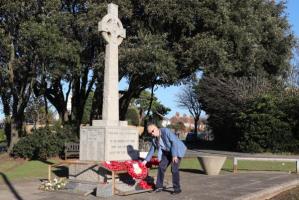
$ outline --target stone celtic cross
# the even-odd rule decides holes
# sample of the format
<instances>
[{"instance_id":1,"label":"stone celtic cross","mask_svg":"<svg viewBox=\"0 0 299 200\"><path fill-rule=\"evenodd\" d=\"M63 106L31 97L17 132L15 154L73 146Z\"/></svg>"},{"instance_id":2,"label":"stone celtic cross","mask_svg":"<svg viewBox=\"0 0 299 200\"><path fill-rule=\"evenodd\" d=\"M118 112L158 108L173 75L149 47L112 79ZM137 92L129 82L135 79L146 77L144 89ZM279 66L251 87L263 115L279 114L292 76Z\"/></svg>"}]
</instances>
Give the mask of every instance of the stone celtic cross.
<instances>
[{"instance_id":1,"label":"stone celtic cross","mask_svg":"<svg viewBox=\"0 0 299 200\"><path fill-rule=\"evenodd\" d=\"M108 14L104 16L102 20L99 23L98 29L102 34L103 38L105 39L107 43L105 51L105 64L104 85L103 104L102 119L107 121L114 122L119 122L119 104L118 81L119 83L118 76L118 47L126 36L125 28L124 30L121 22L118 17L118 6L112 3L108 4L108 5Z\"/></svg>"}]
</instances>

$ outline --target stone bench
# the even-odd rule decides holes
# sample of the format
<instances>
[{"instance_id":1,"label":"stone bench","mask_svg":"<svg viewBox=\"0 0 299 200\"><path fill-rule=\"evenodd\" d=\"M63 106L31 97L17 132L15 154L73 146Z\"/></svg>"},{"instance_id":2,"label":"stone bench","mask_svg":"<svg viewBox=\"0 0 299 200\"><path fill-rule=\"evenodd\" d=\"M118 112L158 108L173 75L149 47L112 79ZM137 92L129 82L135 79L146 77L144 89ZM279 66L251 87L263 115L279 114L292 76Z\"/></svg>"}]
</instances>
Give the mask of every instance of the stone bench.
<instances>
[{"instance_id":1,"label":"stone bench","mask_svg":"<svg viewBox=\"0 0 299 200\"><path fill-rule=\"evenodd\" d=\"M234 157L234 159L233 164L234 162L233 171L235 173L237 173L237 168L238 162L239 160L256 161L272 161L289 162L296 162L296 172L298 175L299 171L299 159L291 158L269 158L269 157L267 158L263 157L265 158L259 157Z\"/></svg>"},{"instance_id":2,"label":"stone bench","mask_svg":"<svg viewBox=\"0 0 299 200\"><path fill-rule=\"evenodd\" d=\"M218 175L227 157L226 156L210 155L200 155L202 156L197 156L198 160L200 163L204 171L207 175Z\"/></svg>"},{"instance_id":3,"label":"stone bench","mask_svg":"<svg viewBox=\"0 0 299 200\"><path fill-rule=\"evenodd\" d=\"M64 155L64 159L71 158L69 157L75 158L79 158L79 145L80 147L79 143L65 143Z\"/></svg>"}]
</instances>

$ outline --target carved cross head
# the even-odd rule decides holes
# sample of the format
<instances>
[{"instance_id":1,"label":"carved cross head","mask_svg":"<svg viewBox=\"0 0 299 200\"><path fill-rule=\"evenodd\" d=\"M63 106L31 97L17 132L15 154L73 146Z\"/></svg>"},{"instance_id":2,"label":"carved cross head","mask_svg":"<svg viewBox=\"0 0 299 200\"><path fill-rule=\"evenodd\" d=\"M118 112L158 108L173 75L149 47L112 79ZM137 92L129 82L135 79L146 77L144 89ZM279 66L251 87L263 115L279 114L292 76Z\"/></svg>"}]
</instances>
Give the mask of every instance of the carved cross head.
<instances>
[{"instance_id":1,"label":"carved cross head","mask_svg":"<svg viewBox=\"0 0 299 200\"><path fill-rule=\"evenodd\" d=\"M102 34L104 38L108 43L109 44L113 44L120 45L122 41L126 36L126 32L121 22L118 17L118 6L112 3L108 4L108 14L104 16L102 20L99 22L98 29Z\"/></svg>"}]
</instances>

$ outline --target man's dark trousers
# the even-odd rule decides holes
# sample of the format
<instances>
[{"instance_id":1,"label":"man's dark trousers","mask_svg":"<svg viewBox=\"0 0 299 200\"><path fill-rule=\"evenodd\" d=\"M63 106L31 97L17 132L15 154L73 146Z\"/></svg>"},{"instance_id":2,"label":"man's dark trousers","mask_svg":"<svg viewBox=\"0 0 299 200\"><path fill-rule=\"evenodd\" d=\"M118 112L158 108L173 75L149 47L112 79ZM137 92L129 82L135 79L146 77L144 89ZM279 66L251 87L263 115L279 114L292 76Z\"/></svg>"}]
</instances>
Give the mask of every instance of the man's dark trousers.
<instances>
[{"instance_id":1,"label":"man's dark trousers","mask_svg":"<svg viewBox=\"0 0 299 200\"><path fill-rule=\"evenodd\" d=\"M173 162L172 161L172 156L170 152L162 150L162 156L161 160L159 164L158 172L156 184L156 188L163 188L163 183L165 174L167 167L171 164L172 175L172 179L174 191L179 191L180 189L180 182L179 171L179 167L181 159L179 157L177 163Z\"/></svg>"}]
</instances>

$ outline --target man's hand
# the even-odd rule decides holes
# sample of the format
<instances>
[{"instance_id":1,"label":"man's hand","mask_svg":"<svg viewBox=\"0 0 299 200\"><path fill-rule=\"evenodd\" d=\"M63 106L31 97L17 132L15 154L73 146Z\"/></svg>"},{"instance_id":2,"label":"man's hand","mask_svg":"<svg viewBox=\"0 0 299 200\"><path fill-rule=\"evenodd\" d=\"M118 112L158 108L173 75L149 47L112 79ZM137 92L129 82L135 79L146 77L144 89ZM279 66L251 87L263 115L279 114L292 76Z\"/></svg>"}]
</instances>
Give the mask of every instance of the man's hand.
<instances>
[{"instance_id":1,"label":"man's hand","mask_svg":"<svg viewBox=\"0 0 299 200\"><path fill-rule=\"evenodd\" d=\"M144 165L146 165L147 161L145 160L141 163Z\"/></svg>"},{"instance_id":2,"label":"man's hand","mask_svg":"<svg viewBox=\"0 0 299 200\"><path fill-rule=\"evenodd\" d=\"M173 164L174 163L178 163L178 157L176 156L175 155L172 159Z\"/></svg>"}]
</instances>

